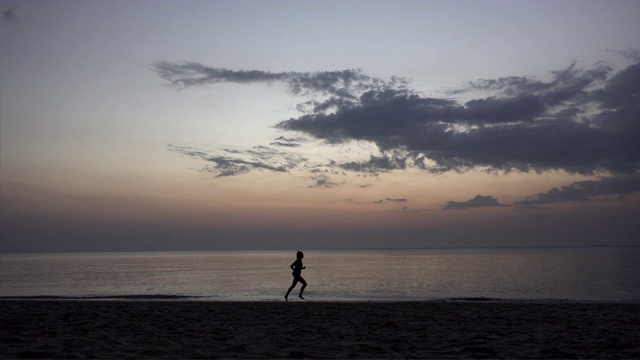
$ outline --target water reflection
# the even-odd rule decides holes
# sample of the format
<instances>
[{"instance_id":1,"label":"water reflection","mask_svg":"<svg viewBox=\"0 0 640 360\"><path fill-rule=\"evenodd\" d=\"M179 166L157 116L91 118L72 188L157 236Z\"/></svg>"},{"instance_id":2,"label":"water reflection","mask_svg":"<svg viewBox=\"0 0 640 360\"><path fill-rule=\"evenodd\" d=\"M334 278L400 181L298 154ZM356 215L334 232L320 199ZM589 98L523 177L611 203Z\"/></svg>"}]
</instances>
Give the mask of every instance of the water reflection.
<instances>
[{"instance_id":1,"label":"water reflection","mask_svg":"<svg viewBox=\"0 0 640 360\"><path fill-rule=\"evenodd\" d=\"M307 298L317 300L412 300L481 297L523 299L640 300L640 247L627 248L437 249L416 250L352 251L305 251L305 278L309 284L305 292ZM128 254L90 254L23 256L2 256L0 263L0 296L33 296L46 295L69 296L157 295L193 296L202 299L260 300L282 300L283 290L291 281L291 252L215 252L196 253Z\"/></svg>"}]
</instances>

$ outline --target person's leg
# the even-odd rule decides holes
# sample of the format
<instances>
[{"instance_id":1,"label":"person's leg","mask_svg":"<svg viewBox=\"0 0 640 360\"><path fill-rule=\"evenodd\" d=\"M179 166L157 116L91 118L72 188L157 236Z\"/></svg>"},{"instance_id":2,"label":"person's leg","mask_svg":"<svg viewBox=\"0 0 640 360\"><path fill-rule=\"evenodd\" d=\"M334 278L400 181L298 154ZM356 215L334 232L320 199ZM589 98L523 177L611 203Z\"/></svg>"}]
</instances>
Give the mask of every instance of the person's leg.
<instances>
[{"instance_id":1,"label":"person's leg","mask_svg":"<svg viewBox=\"0 0 640 360\"><path fill-rule=\"evenodd\" d=\"M293 289L297 284L298 280L297 278L294 278L293 282L289 289L288 290L285 296L285 300L288 301L288 296Z\"/></svg>"},{"instance_id":2,"label":"person's leg","mask_svg":"<svg viewBox=\"0 0 640 360\"><path fill-rule=\"evenodd\" d=\"M298 279L302 285L299 296L302 299L304 299L302 295L305 288L306 288L307 284L305 280L301 277Z\"/></svg>"}]
</instances>

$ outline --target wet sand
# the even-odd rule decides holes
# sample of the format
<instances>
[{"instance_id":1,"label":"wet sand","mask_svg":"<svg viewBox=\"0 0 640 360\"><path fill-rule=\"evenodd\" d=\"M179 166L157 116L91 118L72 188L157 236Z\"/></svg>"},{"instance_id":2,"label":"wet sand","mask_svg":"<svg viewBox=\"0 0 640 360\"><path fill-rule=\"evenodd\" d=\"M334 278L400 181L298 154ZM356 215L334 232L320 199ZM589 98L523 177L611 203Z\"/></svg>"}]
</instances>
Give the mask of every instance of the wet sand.
<instances>
[{"instance_id":1,"label":"wet sand","mask_svg":"<svg viewBox=\"0 0 640 360\"><path fill-rule=\"evenodd\" d=\"M636 358L640 358L640 303L507 302L503 301L381 302L315 302L295 300L288 302L220 302L170 301L0 300L0 358L7 358L336 358Z\"/></svg>"}]
</instances>

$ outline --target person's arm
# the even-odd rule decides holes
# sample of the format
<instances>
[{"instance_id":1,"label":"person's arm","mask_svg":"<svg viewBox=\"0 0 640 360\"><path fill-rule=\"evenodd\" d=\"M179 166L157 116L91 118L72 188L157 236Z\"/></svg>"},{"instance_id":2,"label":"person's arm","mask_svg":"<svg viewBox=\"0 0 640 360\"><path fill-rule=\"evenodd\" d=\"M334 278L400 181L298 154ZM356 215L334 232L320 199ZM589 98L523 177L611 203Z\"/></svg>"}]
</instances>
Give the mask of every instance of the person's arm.
<instances>
[{"instance_id":1,"label":"person's arm","mask_svg":"<svg viewBox=\"0 0 640 360\"><path fill-rule=\"evenodd\" d=\"M295 262L291 264L290 267L292 270L295 270L295 267L294 267L296 263L297 262Z\"/></svg>"}]
</instances>

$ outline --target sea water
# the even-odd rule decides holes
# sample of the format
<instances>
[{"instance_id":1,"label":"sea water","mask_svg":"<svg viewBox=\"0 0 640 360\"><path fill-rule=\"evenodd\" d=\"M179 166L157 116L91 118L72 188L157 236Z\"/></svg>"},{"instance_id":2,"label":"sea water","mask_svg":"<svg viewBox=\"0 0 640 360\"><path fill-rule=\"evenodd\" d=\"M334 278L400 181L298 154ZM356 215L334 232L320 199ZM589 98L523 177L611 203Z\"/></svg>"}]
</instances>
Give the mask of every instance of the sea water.
<instances>
[{"instance_id":1,"label":"sea water","mask_svg":"<svg viewBox=\"0 0 640 360\"><path fill-rule=\"evenodd\" d=\"M361 301L479 299L626 301L640 301L640 247L552 247L546 248L389 249L385 250L305 251L303 276L308 284L304 297L311 301L354 300ZM102 299L156 299L281 301L293 278L289 266L295 259L295 251L254 251L248 252L104 253L42 254L0 255L0 296L29 298L50 297ZM291 295L296 296L300 287L299 283Z\"/></svg>"}]
</instances>

